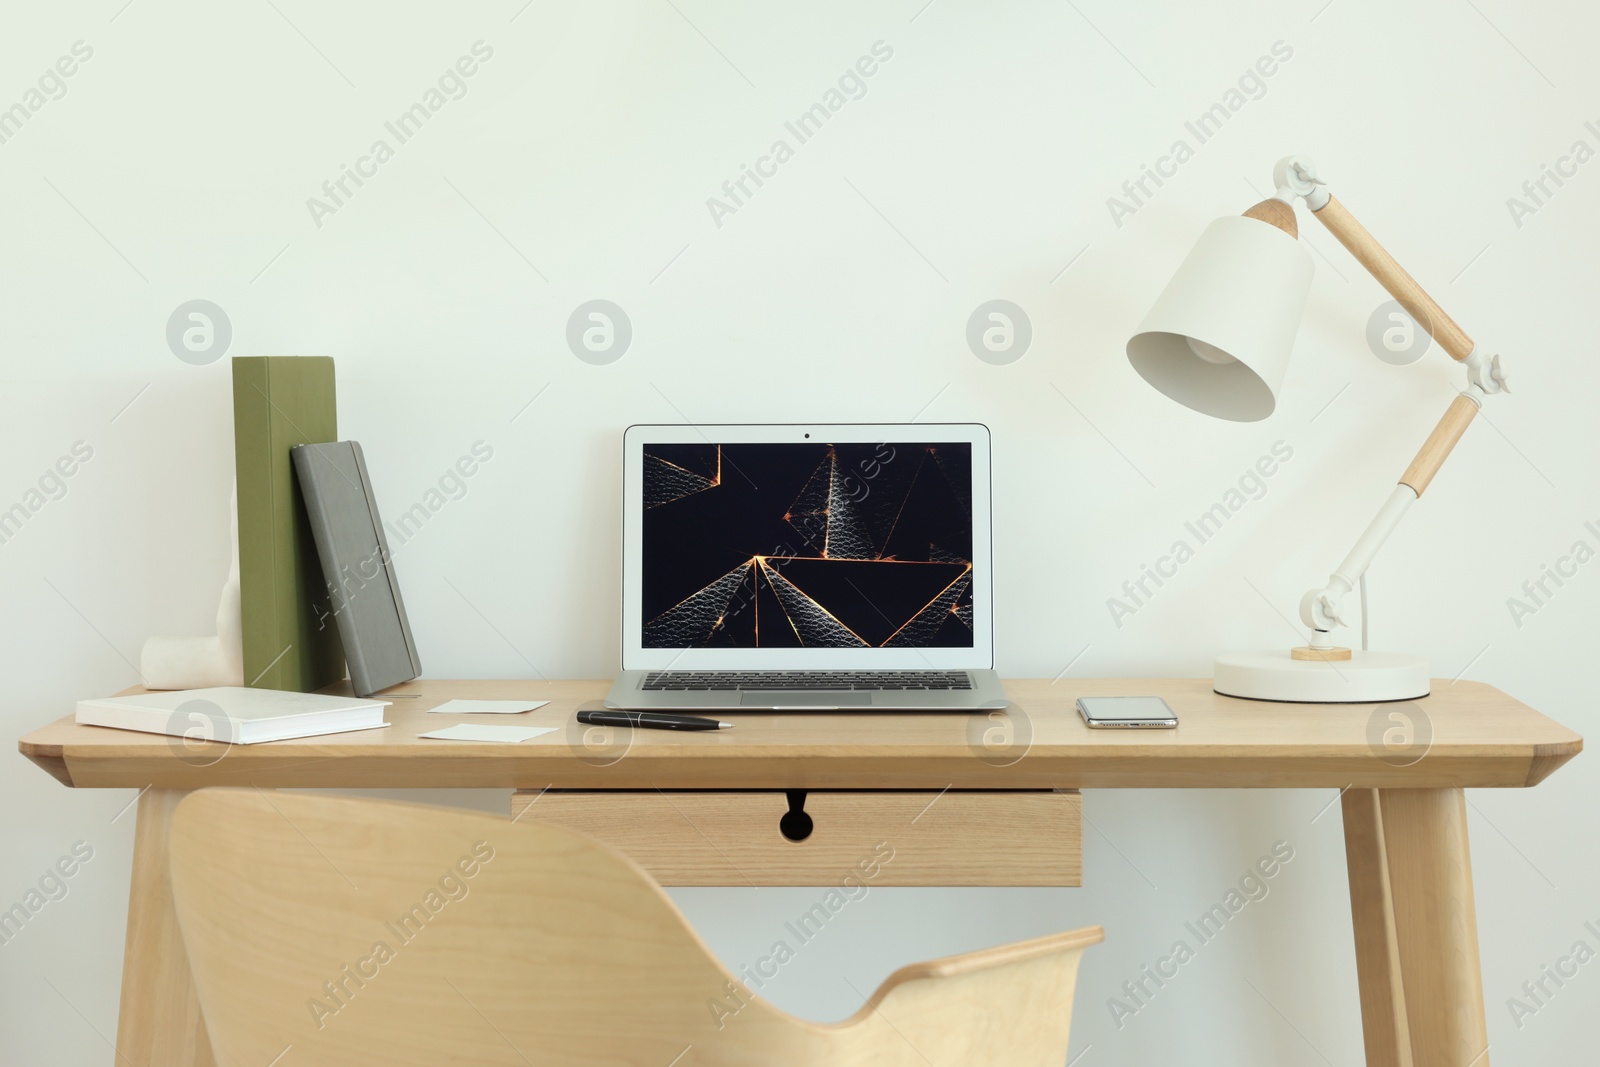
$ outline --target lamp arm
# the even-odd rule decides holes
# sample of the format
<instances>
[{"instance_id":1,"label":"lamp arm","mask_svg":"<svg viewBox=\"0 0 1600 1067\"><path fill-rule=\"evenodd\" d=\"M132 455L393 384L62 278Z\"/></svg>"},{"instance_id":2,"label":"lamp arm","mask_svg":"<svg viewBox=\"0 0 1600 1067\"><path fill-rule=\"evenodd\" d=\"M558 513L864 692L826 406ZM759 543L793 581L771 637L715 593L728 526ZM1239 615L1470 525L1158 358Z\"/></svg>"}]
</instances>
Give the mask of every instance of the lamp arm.
<instances>
[{"instance_id":1,"label":"lamp arm","mask_svg":"<svg viewBox=\"0 0 1600 1067\"><path fill-rule=\"evenodd\" d=\"M1447 353L1467 366L1468 386L1452 402L1401 477L1390 496L1324 587L1306 592L1301 603L1302 621L1312 629L1310 648L1321 650L1333 647L1328 634L1334 625L1342 625L1342 599L1353 589L1410 506L1424 492L1481 407L1483 396L1508 390L1498 355L1490 357L1480 351L1471 338L1338 200L1325 191L1311 166L1291 158L1280 164L1288 177L1279 180L1280 188L1306 198L1316 217Z\"/></svg>"},{"instance_id":2,"label":"lamp arm","mask_svg":"<svg viewBox=\"0 0 1600 1067\"><path fill-rule=\"evenodd\" d=\"M1482 393L1475 385L1454 399L1408 467L1386 501L1323 588L1307 591L1301 602L1301 619L1312 631L1309 648L1326 650L1334 645L1328 635L1334 625L1343 625L1342 601L1353 589L1408 509L1422 494L1480 409Z\"/></svg>"},{"instance_id":3,"label":"lamp arm","mask_svg":"<svg viewBox=\"0 0 1600 1067\"><path fill-rule=\"evenodd\" d=\"M1483 351L1355 217L1328 190L1318 174L1314 162L1303 156L1290 156L1280 160L1273 171L1277 190L1272 199L1291 205L1295 198L1303 198L1316 217L1430 336L1456 361L1465 363L1469 385L1486 395L1509 391L1498 355Z\"/></svg>"},{"instance_id":4,"label":"lamp arm","mask_svg":"<svg viewBox=\"0 0 1600 1067\"><path fill-rule=\"evenodd\" d=\"M1328 195L1325 204L1312 210L1315 216L1429 335L1456 361L1465 362L1475 347L1472 339L1344 206L1336 197Z\"/></svg>"}]
</instances>

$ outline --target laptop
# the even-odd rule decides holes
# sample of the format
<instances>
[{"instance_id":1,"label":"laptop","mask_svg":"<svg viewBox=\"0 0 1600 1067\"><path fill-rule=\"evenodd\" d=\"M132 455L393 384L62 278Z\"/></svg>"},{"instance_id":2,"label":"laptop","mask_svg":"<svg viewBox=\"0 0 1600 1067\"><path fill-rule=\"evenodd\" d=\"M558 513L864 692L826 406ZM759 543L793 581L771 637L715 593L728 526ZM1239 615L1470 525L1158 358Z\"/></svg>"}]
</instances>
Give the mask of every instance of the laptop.
<instances>
[{"instance_id":1,"label":"laptop","mask_svg":"<svg viewBox=\"0 0 1600 1067\"><path fill-rule=\"evenodd\" d=\"M607 707L634 710L992 710L1008 705L993 664L989 431L978 423L907 425L734 425L629 427L624 438L623 670L604 700Z\"/></svg>"}]
</instances>

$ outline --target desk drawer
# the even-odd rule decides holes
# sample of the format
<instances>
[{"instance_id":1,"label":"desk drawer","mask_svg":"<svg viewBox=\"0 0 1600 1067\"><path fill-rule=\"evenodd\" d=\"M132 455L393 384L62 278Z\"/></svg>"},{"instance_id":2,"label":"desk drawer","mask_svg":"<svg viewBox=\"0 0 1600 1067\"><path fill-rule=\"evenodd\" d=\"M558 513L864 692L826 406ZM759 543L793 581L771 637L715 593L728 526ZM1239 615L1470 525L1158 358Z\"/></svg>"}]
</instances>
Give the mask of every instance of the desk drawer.
<instances>
[{"instance_id":1,"label":"desk drawer","mask_svg":"<svg viewBox=\"0 0 1600 1067\"><path fill-rule=\"evenodd\" d=\"M1076 791L579 791L514 791L511 815L567 826L608 843L633 858L663 885L835 885L853 873L869 885L1074 886L1081 884L1081 795Z\"/></svg>"}]
</instances>

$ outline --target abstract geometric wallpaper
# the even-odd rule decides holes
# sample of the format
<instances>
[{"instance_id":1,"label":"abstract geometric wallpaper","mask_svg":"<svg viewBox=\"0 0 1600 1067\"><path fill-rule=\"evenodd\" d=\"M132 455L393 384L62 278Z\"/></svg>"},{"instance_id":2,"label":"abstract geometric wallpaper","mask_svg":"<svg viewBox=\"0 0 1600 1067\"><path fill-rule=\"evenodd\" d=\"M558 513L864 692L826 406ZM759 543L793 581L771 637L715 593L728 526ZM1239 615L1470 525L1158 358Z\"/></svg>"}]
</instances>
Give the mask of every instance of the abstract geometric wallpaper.
<instances>
[{"instance_id":1,"label":"abstract geometric wallpaper","mask_svg":"<svg viewBox=\"0 0 1600 1067\"><path fill-rule=\"evenodd\" d=\"M973 646L971 448L969 443L761 444L645 444L641 644L646 648L965 647Z\"/></svg>"}]
</instances>

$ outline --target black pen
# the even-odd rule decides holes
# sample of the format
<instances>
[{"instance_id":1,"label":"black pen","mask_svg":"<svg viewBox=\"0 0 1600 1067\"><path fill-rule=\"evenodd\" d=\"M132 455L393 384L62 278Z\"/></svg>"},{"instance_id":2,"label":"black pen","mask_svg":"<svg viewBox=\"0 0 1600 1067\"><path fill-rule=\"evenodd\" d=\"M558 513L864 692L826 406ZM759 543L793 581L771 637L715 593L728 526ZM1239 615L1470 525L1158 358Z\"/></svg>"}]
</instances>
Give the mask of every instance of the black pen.
<instances>
[{"instance_id":1,"label":"black pen","mask_svg":"<svg viewBox=\"0 0 1600 1067\"><path fill-rule=\"evenodd\" d=\"M731 728L733 724L703 717L620 710L585 710L577 712L577 722L593 725L693 731L726 729Z\"/></svg>"}]
</instances>

